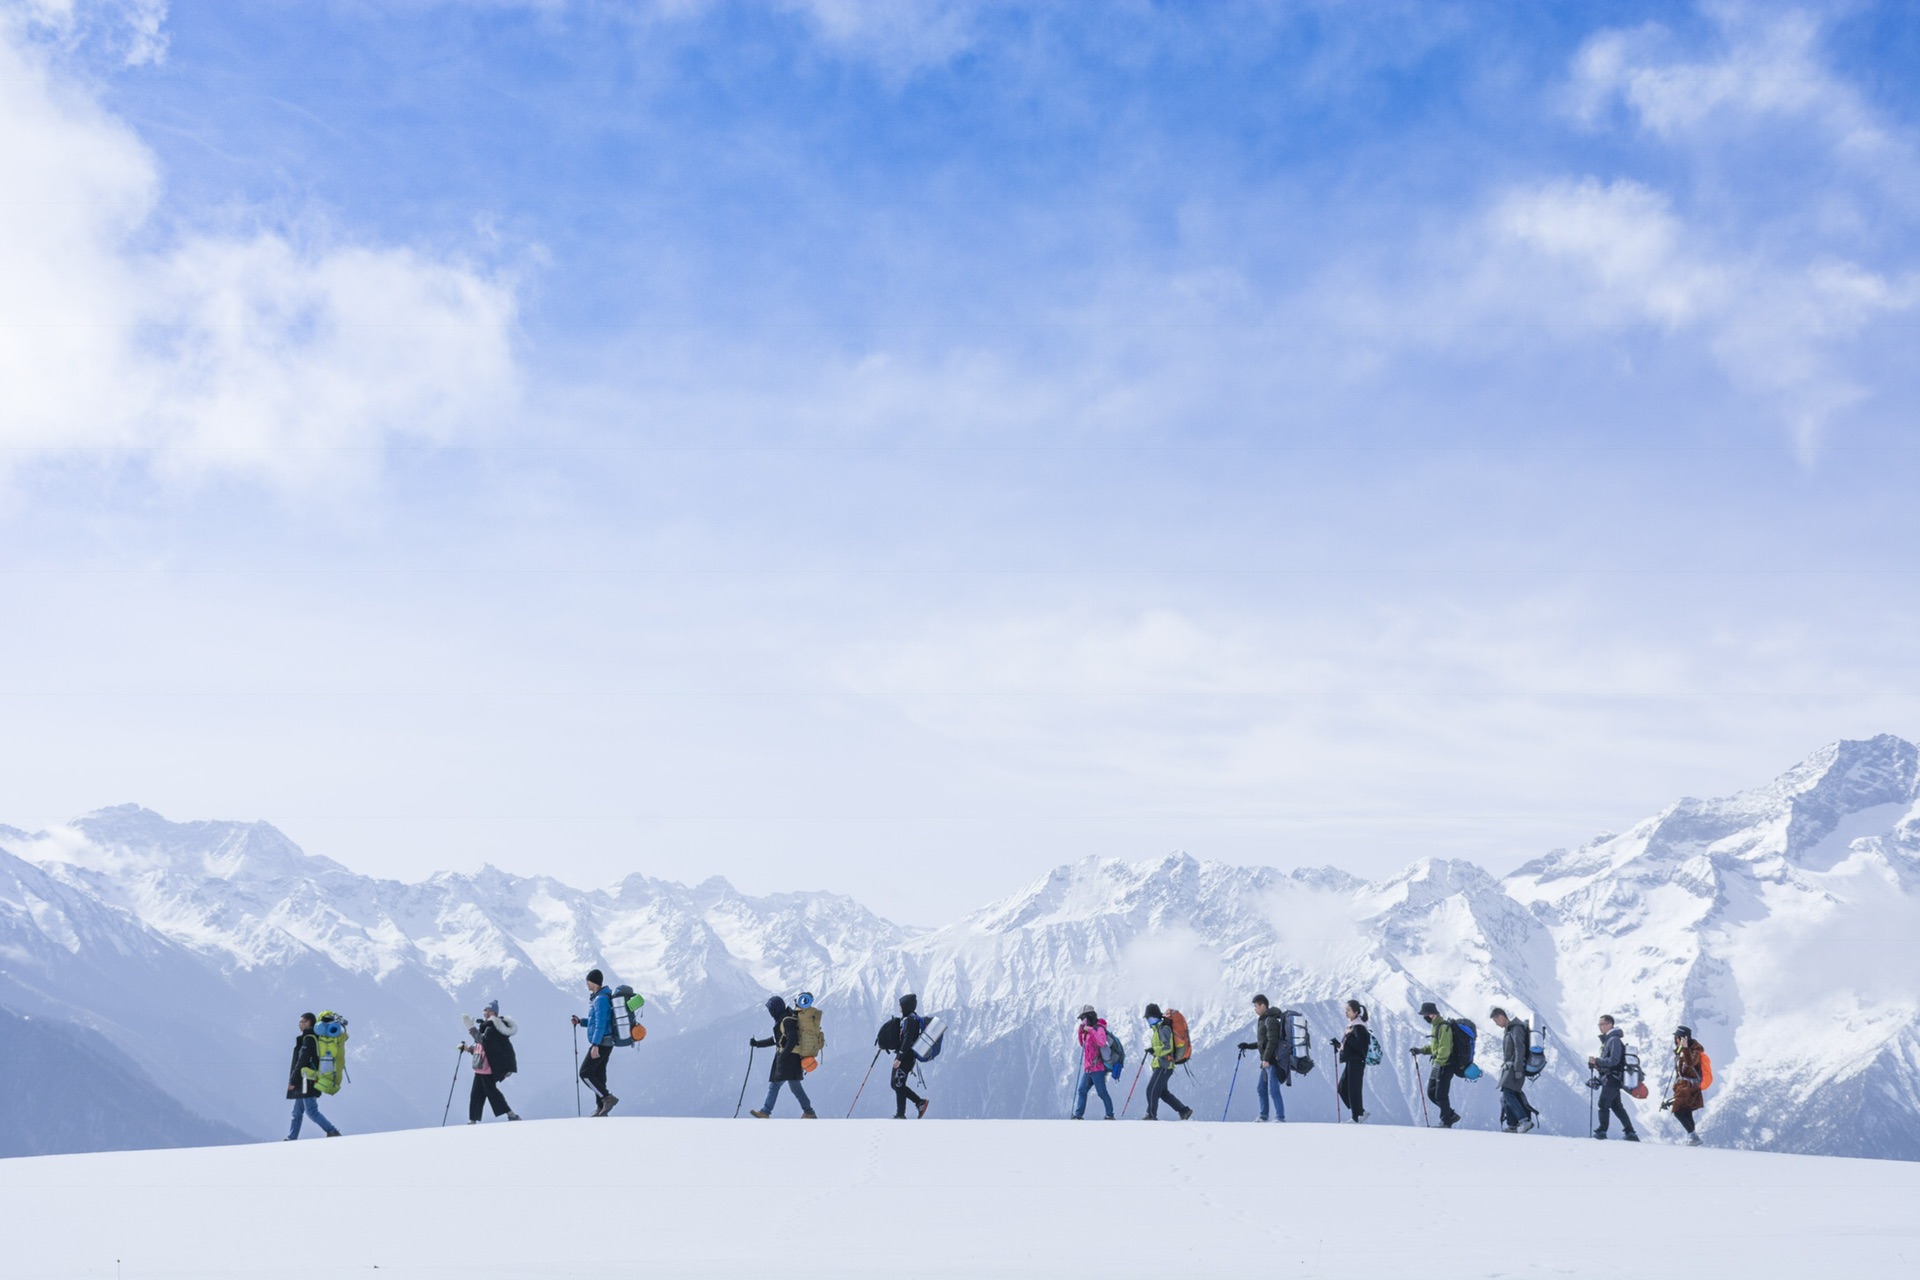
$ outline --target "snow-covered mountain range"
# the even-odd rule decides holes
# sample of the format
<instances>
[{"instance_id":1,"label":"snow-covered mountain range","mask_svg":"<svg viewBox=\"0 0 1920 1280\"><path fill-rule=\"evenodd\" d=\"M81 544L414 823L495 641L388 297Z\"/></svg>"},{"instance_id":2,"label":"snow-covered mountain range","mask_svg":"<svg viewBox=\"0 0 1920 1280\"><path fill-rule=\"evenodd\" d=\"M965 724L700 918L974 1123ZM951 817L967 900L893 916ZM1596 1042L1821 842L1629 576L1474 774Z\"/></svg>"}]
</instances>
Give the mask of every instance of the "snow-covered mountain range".
<instances>
[{"instance_id":1,"label":"snow-covered mountain range","mask_svg":"<svg viewBox=\"0 0 1920 1280\"><path fill-rule=\"evenodd\" d=\"M581 974L595 965L647 995L648 1040L616 1057L611 1078L626 1111L730 1115L769 992L815 991L826 1010L830 1048L809 1086L823 1115L846 1114L871 1059L873 1031L900 991L913 989L954 1028L946 1053L927 1073L939 1116L1059 1116L1066 1105L1072 1011L1091 1001L1136 1045L1147 1000L1187 1011L1199 1051L1180 1092L1205 1115L1221 1115L1256 989L1309 1015L1321 1065L1289 1092L1292 1119L1333 1119L1328 1036L1348 995L1370 1003L1388 1060L1368 1077L1376 1119L1422 1123L1406 1049L1420 1033L1412 1013L1424 999L1479 1020L1498 1002L1547 1026L1552 1066L1534 1092L1551 1128L1577 1133L1587 1125L1586 1058L1597 1014L1612 1012L1644 1055L1658 1097L1662 1051L1674 1024L1689 1023L1713 1053L1717 1077L1702 1128L1710 1142L1768 1149L1920 1159L1920 750L1888 735L1828 746L1766 786L1719 801L1683 800L1620 834L1552 853L1499 879L1466 862L1425 860L1378 884L1327 868L1287 872L1169 857L1153 863L1082 860L941 929L907 929L831 893L744 896L720 879L690 887L637 875L594 892L491 869L408 884L367 877L300 850L266 823L173 822L133 805L104 810L44 834L0 828L0 1006L100 1032L188 1114L270 1138L283 1124L283 1082L297 1013L332 1006L351 1019L350 1085L328 1112L353 1131L438 1123L459 1059L460 1014L496 995L521 1020L520 1073L506 1090L525 1114L572 1110L571 1012L582 1007ZM1491 1082L1457 1087L1456 1102L1478 1128L1496 1123ZM859 1100L860 1114L882 1114L892 1101L879 1071ZM1246 1071L1232 1095L1236 1118L1253 1107ZM1640 1106L1646 1130L1663 1131L1650 1102ZM756 1094L767 1067L764 1053L750 1063Z\"/></svg>"}]
</instances>

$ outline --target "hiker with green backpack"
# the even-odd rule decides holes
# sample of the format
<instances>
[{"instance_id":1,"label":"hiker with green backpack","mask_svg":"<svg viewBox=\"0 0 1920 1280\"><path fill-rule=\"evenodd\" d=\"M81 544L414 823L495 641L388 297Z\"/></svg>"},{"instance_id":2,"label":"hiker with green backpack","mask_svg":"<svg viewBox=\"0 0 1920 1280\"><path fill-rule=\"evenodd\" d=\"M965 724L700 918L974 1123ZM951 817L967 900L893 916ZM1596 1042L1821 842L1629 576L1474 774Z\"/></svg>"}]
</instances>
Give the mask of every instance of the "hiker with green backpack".
<instances>
[{"instance_id":1,"label":"hiker with green backpack","mask_svg":"<svg viewBox=\"0 0 1920 1280\"><path fill-rule=\"evenodd\" d=\"M1169 1085L1176 1066L1187 1061L1191 1054L1191 1043L1184 1015L1175 1010L1164 1013L1158 1004L1148 1003L1143 1015L1150 1028L1146 1054L1152 1069L1147 1087L1145 1120L1159 1120L1158 1109L1163 1102L1174 1110L1182 1121L1192 1118L1192 1110L1170 1092Z\"/></svg>"},{"instance_id":2,"label":"hiker with green backpack","mask_svg":"<svg viewBox=\"0 0 1920 1280\"><path fill-rule=\"evenodd\" d=\"M343 1047L346 1036L344 1020L337 1020L329 1010L326 1026L329 1053L323 1056L320 1041L319 1022L311 1011L300 1014L286 1096L294 1102L287 1141L298 1140L304 1117L311 1117L329 1138L341 1136L340 1132L319 1110L316 1099L323 1094L336 1092L344 1068Z\"/></svg>"}]
</instances>

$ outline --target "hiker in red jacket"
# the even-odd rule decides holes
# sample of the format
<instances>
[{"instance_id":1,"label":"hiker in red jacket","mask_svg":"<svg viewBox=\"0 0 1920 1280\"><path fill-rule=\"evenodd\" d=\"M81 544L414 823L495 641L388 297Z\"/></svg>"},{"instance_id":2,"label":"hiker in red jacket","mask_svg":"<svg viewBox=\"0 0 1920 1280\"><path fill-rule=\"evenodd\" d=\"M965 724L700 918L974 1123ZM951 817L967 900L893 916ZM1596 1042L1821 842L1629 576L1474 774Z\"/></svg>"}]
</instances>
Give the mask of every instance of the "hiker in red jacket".
<instances>
[{"instance_id":1,"label":"hiker in red jacket","mask_svg":"<svg viewBox=\"0 0 1920 1280\"><path fill-rule=\"evenodd\" d=\"M1077 1033L1082 1059L1082 1071L1077 1087L1072 1120L1083 1119L1089 1090L1097 1092L1105 1108L1105 1120L1115 1119L1113 1104L1105 1082L1110 1070L1101 1052L1110 1039L1105 1020L1100 1019L1094 1007L1087 1004L1080 1012Z\"/></svg>"}]
</instances>

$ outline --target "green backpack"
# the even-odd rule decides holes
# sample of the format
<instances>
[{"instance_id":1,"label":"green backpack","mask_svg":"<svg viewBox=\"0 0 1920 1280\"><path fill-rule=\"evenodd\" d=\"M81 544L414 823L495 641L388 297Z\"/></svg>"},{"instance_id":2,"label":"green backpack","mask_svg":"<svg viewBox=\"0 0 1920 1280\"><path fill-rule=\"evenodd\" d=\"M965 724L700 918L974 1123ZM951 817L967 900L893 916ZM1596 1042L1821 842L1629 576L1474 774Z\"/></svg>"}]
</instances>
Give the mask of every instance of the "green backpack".
<instances>
[{"instance_id":1,"label":"green backpack","mask_svg":"<svg viewBox=\"0 0 1920 1280\"><path fill-rule=\"evenodd\" d=\"M317 1069L311 1068L306 1071L316 1089L325 1094L336 1094L347 1078L344 1051L348 1036L346 1020L330 1010L321 1013L314 1030L318 1061Z\"/></svg>"}]
</instances>

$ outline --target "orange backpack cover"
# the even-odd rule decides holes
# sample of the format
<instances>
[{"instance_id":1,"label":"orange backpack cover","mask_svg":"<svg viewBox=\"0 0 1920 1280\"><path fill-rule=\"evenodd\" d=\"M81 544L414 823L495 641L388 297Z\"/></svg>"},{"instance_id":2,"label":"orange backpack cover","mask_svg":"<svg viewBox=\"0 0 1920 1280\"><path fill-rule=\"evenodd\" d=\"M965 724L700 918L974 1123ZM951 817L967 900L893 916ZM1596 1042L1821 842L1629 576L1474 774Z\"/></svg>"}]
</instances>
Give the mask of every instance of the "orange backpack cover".
<instances>
[{"instance_id":1,"label":"orange backpack cover","mask_svg":"<svg viewBox=\"0 0 1920 1280\"><path fill-rule=\"evenodd\" d=\"M1700 1053L1701 1078L1698 1087L1703 1091L1713 1085L1713 1074L1711 1061L1704 1049Z\"/></svg>"},{"instance_id":2,"label":"orange backpack cover","mask_svg":"<svg viewBox=\"0 0 1920 1280\"><path fill-rule=\"evenodd\" d=\"M1171 1027L1173 1038L1173 1051L1170 1061L1175 1064L1185 1063L1191 1058L1192 1050L1189 1028L1185 1014L1175 1009L1169 1009L1166 1016Z\"/></svg>"}]
</instances>

